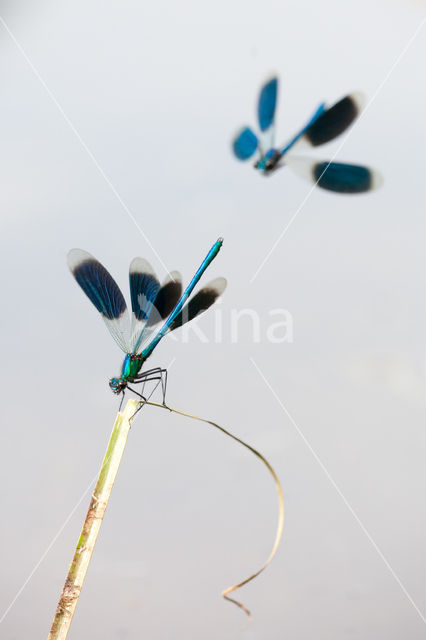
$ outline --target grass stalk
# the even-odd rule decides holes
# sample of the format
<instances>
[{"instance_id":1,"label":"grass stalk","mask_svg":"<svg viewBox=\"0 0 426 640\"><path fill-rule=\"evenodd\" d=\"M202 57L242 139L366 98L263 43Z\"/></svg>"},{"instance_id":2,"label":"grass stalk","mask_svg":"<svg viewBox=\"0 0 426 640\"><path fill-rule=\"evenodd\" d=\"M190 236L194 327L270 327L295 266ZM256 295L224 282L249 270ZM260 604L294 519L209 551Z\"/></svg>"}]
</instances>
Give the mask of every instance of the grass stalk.
<instances>
[{"instance_id":1,"label":"grass stalk","mask_svg":"<svg viewBox=\"0 0 426 640\"><path fill-rule=\"evenodd\" d=\"M267 559L261 567L248 577L222 591L222 596L229 601L241 608L247 615L251 615L249 610L240 602L229 596L234 592L254 579L262 573L269 566L277 551L282 537L284 522L284 499L282 487L278 477L270 463L260 452L250 445L213 421L178 410L168 406L146 400L145 404L168 410L179 415L187 417L204 423L210 425L243 446L252 453L265 465L272 477L276 488L278 500L278 519L274 543L271 551Z\"/></svg>"},{"instance_id":2,"label":"grass stalk","mask_svg":"<svg viewBox=\"0 0 426 640\"><path fill-rule=\"evenodd\" d=\"M92 497L79 539L58 604L48 640L64 640L67 636L82 588L107 505L127 441L132 419L140 404L137 400L130 399L127 403L123 412L118 412Z\"/></svg>"}]
</instances>

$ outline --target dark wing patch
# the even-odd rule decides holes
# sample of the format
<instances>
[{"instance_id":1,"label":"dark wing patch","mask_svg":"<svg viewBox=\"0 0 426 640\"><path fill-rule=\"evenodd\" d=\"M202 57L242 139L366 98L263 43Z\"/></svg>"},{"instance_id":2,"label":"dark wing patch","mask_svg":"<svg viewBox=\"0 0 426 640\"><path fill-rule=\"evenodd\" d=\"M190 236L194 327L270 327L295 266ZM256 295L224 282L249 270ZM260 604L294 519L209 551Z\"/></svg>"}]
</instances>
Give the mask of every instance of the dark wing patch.
<instances>
[{"instance_id":1,"label":"dark wing patch","mask_svg":"<svg viewBox=\"0 0 426 640\"><path fill-rule=\"evenodd\" d=\"M273 77L263 85L260 92L258 102L258 118L259 126L262 132L266 131L273 123L276 109L278 86L278 77Z\"/></svg>"},{"instance_id":2,"label":"dark wing patch","mask_svg":"<svg viewBox=\"0 0 426 640\"><path fill-rule=\"evenodd\" d=\"M334 139L346 130L352 123L360 113L362 101L360 94L352 94L345 97L328 109L314 121L304 134L307 141L314 147L324 144Z\"/></svg>"},{"instance_id":3,"label":"dark wing patch","mask_svg":"<svg viewBox=\"0 0 426 640\"><path fill-rule=\"evenodd\" d=\"M109 331L122 350L127 353L130 347L129 328L129 319L126 305L123 295L116 282L105 268L89 253L80 249L74 249L69 252L67 259L69 267L77 282L96 308L100 313Z\"/></svg>"},{"instance_id":4,"label":"dark wing patch","mask_svg":"<svg viewBox=\"0 0 426 640\"><path fill-rule=\"evenodd\" d=\"M163 283L157 294L154 305L155 307L148 318L147 327L152 326L158 322L167 318L175 307L182 294L182 284L180 274L174 271L170 278Z\"/></svg>"},{"instance_id":5,"label":"dark wing patch","mask_svg":"<svg viewBox=\"0 0 426 640\"><path fill-rule=\"evenodd\" d=\"M107 318L112 320L120 317L126 309L126 304L123 296L116 282L102 264L91 256L81 261L77 264L72 266L70 256L68 261L72 272L76 280L80 286L100 313Z\"/></svg>"},{"instance_id":6,"label":"dark wing patch","mask_svg":"<svg viewBox=\"0 0 426 640\"><path fill-rule=\"evenodd\" d=\"M132 309L131 352L136 354L145 337L145 331L148 318L154 309L153 304L160 289L160 284L151 265L147 260L137 257L131 263L129 271L129 278Z\"/></svg>"},{"instance_id":7,"label":"dark wing patch","mask_svg":"<svg viewBox=\"0 0 426 640\"><path fill-rule=\"evenodd\" d=\"M244 161L250 159L256 151L258 147L258 138L249 127L245 127L241 130L240 130L233 140L232 147L234 154L239 160Z\"/></svg>"},{"instance_id":8,"label":"dark wing patch","mask_svg":"<svg viewBox=\"0 0 426 640\"><path fill-rule=\"evenodd\" d=\"M193 319L209 308L223 292L226 287L226 280L223 278L217 278L201 289L193 298L188 301L171 325L170 330L175 330Z\"/></svg>"},{"instance_id":9,"label":"dark wing patch","mask_svg":"<svg viewBox=\"0 0 426 640\"><path fill-rule=\"evenodd\" d=\"M160 285L155 275L148 273L130 272L129 276L132 310L134 315L137 320L147 320L152 306L160 289Z\"/></svg>"},{"instance_id":10,"label":"dark wing patch","mask_svg":"<svg viewBox=\"0 0 426 640\"><path fill-rule=\"evenodd\" d=\"M369 191L374 188L375 184L373 172L367 167L363 166L341 163L334 163L320 162L313 165L313 179L318 182L318 186L324 189L341 193L350 193L354 194Z\"/></svg>"},{"instance_id":11,"label":"dark wing patch","mask_svg":"<svg viewBox=\"0 0 426 640\"><path fill-rule=\"evenodd\" d=\"M340 193L354 194L361 193L379 188L383 183L383 178L376 170L363 166L344 163L322 161L318 161L311 158L300 156L294 156L290 154L286 159L286 164L301 177L308 180L311 184L315 184L324 189Z\"/></svg>"}]
</instances>

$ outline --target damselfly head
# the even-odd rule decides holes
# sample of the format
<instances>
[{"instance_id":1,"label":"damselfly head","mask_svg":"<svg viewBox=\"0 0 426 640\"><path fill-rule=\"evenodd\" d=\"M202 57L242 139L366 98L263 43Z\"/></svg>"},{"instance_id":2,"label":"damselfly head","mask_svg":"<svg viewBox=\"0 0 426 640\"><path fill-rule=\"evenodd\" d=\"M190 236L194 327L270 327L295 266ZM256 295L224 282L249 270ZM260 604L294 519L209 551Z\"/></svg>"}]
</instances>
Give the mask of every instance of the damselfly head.
<instances>
[{"instance_id":1,"label":"damselfly head","mask_svg":"<svg viewBox=\"0 0 426 640\"><path fill-rule=\"evenodd\" d=\"M127 383L121 378L111 378L109 381L109 385L112 391L116 394L118 394L124 391L127 386Z\"/></svg>"}]
</instances>

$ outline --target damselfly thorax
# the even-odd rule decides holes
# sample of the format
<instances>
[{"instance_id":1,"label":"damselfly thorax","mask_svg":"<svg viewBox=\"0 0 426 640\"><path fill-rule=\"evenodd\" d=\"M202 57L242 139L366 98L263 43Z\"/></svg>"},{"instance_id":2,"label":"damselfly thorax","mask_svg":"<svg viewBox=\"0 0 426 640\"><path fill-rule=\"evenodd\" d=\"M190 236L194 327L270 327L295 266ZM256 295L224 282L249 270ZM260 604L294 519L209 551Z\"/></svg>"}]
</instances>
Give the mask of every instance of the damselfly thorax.
<instances>
[{"instance_id":1,"label":"damselfly thorax","mask_svg":"<svg viewBox=\"0 0 426 640\"><path fill-rule=\"evenodd\" d=\"M264 175L268 175L281 166L282 162L282 153L278 150L274 149L270 149L258 160L254 163L254 167L260 171Z\"/></svg>"},{"instance_id":2,"label":"damselfly thorax","mask_svg":"<svg viewBox=\"0 0 426 640\"><path fill-rule=\"evenodd\" d=\"M109 385L113 392L118 394L125 390L129 382L132 383L136 381L145 359L141 355L135 354L126 354L122 366L121 374L119 378L110 378Z\"/></svg>"}]
</instances>

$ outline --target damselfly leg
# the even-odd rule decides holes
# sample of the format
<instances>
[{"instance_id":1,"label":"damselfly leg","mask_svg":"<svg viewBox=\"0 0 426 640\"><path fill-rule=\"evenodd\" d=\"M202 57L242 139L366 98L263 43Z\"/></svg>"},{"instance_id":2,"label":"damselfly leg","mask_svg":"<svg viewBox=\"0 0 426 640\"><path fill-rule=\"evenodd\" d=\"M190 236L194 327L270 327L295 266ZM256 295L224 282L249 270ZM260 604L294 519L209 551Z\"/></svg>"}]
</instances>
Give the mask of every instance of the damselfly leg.
<instances>
[{"instance_id":1,"label":"damselfly leg","mask_svg":"<svg viewBox=\"0 0 426 640\"><path fill-rule=\"evenodd\" d=\"M121 411L125 396L125 392L124 389L121 393L121 398L119 408L119 414Z\"/></svg>"},{"instance_id":2,"label":"damselfly leg","mask_svg":"<svg viewBox=\"0 0 426 640\"><path fill-rule=\"evenodd\" d=\"M167 369L157 367L141 373L134 379L133 384L142 384L142 395L143 397L146 382L153 381L161 381L162 391L163 405L165 405L165 400L167 385Z\"/></svg>"},{"instance_id":3,"label":"damselfly leg","mask_svg":"<svg viewBox=\"0 0 426 640\"><path fill-rule=\"evenodd\" d=\"M127 389L133 393L141 399L140 403L132 418L132 420L149 399L156 388L155 386L153 390L149 395L148 398L144 395L146 382L154 381L158 381L157 385L161 382L162 386L163 406L167 407L165 401L165 397L167 385L167 369L163 369L159 367L146 371L139 375L133 380L133 384L142 384L142 393L140 393L128 385L127 384Z\"/></svg>"}]
</instances>

